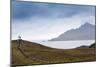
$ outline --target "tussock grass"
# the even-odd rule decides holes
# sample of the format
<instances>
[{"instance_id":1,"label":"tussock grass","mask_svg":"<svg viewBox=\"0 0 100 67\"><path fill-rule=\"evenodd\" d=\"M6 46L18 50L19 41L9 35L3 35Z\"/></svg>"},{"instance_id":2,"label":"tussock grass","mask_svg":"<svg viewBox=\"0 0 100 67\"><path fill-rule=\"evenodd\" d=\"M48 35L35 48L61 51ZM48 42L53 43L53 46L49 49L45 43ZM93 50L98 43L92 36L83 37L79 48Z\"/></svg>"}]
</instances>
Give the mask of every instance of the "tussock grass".
<instances>
[{"instance_id":1,"label":"tussock grass","mask_svg":"<svg viewBox=\"0 0 100 67\"><path fill-rule=\"evenodd\" d=\"M40 44L30 42L26 41L23 41L24 45L19 49L17 47L17 41L15 40L13 41L12 42L12 63L13 67L15 64L15 66L24 65L30 65L45 64L58 63L62 63L77 62L91 61L95 61L96 60L96 56L95 52L96 54L95 50L96 52L95 48L84 48L68 49L56 49L44 46Z\"/></svg>"}]
</instances>

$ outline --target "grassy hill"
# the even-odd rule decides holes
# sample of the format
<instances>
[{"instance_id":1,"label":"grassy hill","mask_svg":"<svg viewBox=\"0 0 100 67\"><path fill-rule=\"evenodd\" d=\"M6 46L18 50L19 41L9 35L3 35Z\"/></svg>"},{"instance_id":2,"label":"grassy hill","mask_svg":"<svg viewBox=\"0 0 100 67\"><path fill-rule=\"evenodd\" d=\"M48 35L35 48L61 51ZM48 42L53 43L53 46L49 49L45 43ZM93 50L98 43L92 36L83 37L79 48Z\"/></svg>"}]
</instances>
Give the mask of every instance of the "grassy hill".
<instances>
[{"instance_id":1,"label":"grassy hill","mask_svg":"<svg viewBox=\"0 0 100 67\"><path fill-rule=\"evenodd\" d=\"M96 43L94 43L89 46L84 45L76 48L96 48Z\"/></svg>"},{"instance_id":2,"label":"grassy hill","mask_svg":"<svg viewBox=\"0 0 100 67\"><path fill-rule=\"evenodd\" d=\"M96 48L96 43L94 43L90 46L88 47L90 48Z\"/></svg>"},{"instance_id":3,"label":"grassy hill","mask_svg":"<svg viewBox=\"0 0 100 67\"><path fill-rule=\"evenodd\" d=\"M12 55L11 53L12 57L12 66L28 65L32 65L43 64L58 63L64 63L75 62L79 62L83 61L81 62L88 61L95 61L96 59L95 48L84 48L68 49L56 49L44 46L40 44L35 43L23 40L22 44L23 44L20 49L18 47L17 49L18 42L17 44L17 40L13 40L12 42L11 40L12 50Z\"/></svg>"}]
</instances>

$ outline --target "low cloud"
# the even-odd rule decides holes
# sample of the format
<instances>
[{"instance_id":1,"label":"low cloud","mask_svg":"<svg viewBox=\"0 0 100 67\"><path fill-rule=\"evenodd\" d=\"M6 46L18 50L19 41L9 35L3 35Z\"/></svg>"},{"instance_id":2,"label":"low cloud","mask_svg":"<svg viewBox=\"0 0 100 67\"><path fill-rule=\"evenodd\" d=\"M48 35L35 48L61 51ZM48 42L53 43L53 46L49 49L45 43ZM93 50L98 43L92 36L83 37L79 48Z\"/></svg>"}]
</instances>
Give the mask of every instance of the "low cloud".
<instances>
[{"instance_id":1,"label":"low cloud","mask_svg":"<svg viewBox=\"0 0 100 67\"><path fill-rule=\"evenodd\" d=\"M93 24L95 24L95 16L88 16L82 15L84 16L80 15L78 15L68 18L51 18L53 19L47 18L33 17L31 19L27 20L22 20L24 21L20 20L22 21L15 20L11 21L13 22L12 25L12 39L16 39L18 35L20 35L24 38L22 39L33 40L46 40L54 38L58 36L68 30L77 28L83 24L87 22Z\"/></svg>"}]
</instances>

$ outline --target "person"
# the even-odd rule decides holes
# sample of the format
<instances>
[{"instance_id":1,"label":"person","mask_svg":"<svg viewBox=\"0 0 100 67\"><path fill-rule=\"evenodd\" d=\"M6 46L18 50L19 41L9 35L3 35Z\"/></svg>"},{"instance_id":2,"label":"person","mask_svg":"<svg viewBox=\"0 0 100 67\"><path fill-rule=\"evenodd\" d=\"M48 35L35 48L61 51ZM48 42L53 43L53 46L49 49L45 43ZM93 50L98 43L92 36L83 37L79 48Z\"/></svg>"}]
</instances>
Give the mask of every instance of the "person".
<instances>
[{"instance_id":1,"label":"person","mask_svg":"<svg viewBox=\"0 0 100 67\"><path fill-rule=\"evenodd\" d=\"M21 36L18 36L18 48L22 47L21 46L21 42L22 42Z\"/></svg>"}]
</instances>

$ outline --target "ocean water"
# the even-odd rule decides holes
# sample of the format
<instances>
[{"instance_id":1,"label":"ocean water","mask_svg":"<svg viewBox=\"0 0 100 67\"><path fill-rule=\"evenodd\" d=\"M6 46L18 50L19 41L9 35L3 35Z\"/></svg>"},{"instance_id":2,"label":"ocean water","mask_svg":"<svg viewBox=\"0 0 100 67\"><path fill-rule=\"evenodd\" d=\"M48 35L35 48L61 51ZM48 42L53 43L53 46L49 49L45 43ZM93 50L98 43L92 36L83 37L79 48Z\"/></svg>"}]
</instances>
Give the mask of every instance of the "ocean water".
<instances>
[{"instance_id":1,"label":"ocean water","mask_svg":"<svg viewBox=\"0 0 100 67\"><path fill-rule=\"evenodd\" d=\"M93 42L94 44L95 40L76 40L72 41L38 41L36 42L46 46L54 48L63 49L70 49L74 48L85 45L88 46L90 46Z\"/></svg>"}]
</instances>

